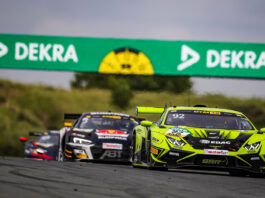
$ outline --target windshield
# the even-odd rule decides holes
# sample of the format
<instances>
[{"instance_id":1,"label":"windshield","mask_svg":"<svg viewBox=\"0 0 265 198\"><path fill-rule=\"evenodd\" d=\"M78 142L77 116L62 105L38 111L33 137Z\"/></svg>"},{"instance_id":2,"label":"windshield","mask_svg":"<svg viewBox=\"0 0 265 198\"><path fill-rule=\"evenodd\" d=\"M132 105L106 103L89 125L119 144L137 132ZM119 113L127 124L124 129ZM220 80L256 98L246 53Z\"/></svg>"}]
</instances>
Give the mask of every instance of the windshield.
<instances>
[{"instance_id":1,"label":"windshield","mask_svg":"<svg viewBox=\"0 0 265 198\"><path fill-rule=\"evenodd\" d=\"M137 122L126 119L115 119L111 118L93 117L90 118L84 117L80 123L78 127L78 128L83 129L100 129L98 130L107 129L111 129L125 131L132 131L133 129L137 124Z\"/></svg>"},{"instance_id":2,"label":"windshield","mask_svg":"<svg viewBox=\"0 0 265 198\"><path fill-rule=\"evenodd\" d=\"M58 144L59 138L59 136L55 135L44 135L40 137L39 138L37 141L38 143L45 144Z\"/></svg>"},{"instance_id":3,"label":"windshield","mask_svg":"<svg viewBox=\"0 0 265 198\"><path fill-rule=\"evenodd\" d=\"M180 125L199 128L225 129L230 130L254 130L254 128L244 116L230 113L216 112L212 112L204 111L206 112L198 111L185 111L181 110L183 111L172 111L168 113L165 123L167 125L171 125L176 126Z\"/></svg>"}]
</instances>

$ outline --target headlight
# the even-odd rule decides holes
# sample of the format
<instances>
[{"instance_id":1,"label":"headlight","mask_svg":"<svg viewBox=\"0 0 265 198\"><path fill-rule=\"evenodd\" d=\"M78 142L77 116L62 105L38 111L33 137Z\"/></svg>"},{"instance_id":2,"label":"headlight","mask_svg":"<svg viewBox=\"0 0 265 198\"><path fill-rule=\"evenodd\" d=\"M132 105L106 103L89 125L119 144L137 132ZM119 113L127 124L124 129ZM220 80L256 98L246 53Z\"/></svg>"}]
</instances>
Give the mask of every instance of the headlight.
<instances>
[{"instance_id":1,"label":"headlight","mask_svg":"<svg viewBox=\"0 0 265 198\"><path fill-rule=\"evenodd\" d=\"M73 142L79 144L89 144L93 142L89 140L76 137L73 137Z\"/></svg>"},{"instance_id":2,"label":"headlight","mask_svg":"<svg viewBox=\"0 0 265 198\"><path fill-rule=\"evenodd\" d=\"M258 148L260 144L260 142L257 142L259 143L255 143L250 145L245 145L244 149L245 148L247 150L253 150Z\"/></svg>"},{"instance_id":3,"label":"headlight","mask_svg":"<svg viewBox=\"0 0 265 198\"><path fill-rule=\"evenodd\" d=\"M49 147L54 146L54 144L48 143L39 143L38 145L45 147Z\"/></svg>"},{"instance_id":4,"label":"headlight","mask_svg":"<svg viewBox=\"0 0 265 198\"><path fill-rule=\"evenodd\" d=\"M38 148L37 147L36 152L40 154L44 154L45 152L46 151L40 148Z\"/></svg>"},{"instance_id":5,"label":"headlight","mask_svg":"<svg viewBox=\"0 0 265 198\"><path fill-rule=\"evenodd\" d=\"M185 142L181 140L178 140L168 137L167 138L171 144L177 145L180 146L184 146L186 143Z\"/></svg>"}]
</instances>

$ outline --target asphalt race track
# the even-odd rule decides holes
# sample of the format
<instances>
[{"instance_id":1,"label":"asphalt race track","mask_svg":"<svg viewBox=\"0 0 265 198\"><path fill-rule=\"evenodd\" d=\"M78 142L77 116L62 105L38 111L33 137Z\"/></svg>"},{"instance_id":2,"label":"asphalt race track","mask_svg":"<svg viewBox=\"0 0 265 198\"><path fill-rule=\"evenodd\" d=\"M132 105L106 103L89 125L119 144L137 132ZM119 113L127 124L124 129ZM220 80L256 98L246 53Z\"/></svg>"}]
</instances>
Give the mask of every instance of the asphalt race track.
<instances>
[{"instance_id":1,"label":"asphalt race track","mask_svg":"<svg viewBox=\"0 0 265 198\"><path fill-rule=\"evenodd\" d=\"M154 171L143 169L137 169L133 168L129 165L109 164L78 162L74 163L68 162L40 161L28 160L17 158L10 158L0 157L0 197L29 197L94 197L135 197L139 198L152 197L162 198L193 197L223 197L246 198L261 197L265 197L265 178L233 177L224 172L212 172L192 170L186 170Z\"/></svg>"}]
</instances>

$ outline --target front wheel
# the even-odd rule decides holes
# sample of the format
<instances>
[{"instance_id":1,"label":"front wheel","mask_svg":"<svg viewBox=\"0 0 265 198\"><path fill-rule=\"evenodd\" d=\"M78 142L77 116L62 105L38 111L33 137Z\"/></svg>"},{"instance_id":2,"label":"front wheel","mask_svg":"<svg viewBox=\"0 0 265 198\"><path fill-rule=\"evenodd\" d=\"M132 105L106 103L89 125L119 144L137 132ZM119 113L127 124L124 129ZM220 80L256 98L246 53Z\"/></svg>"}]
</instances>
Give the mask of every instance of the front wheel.
<instances>
[{"instance_id":1,"label":"front wheel","mask_svg":"<svg viewBox=\"0 0 265 198\"><path fill-rule=\"evenodd\" d=\"M58 161L65 161L64 157L64 153L61 151L59 151L58 154Z\"/></svg>"},{"instance_id":2,"label":"front wheel","mask_svg":"<svg viewBox=\"0 0 265 198\"><path fill-rule=\"evenodd\" d=\"M136 168L139 167L134 165L135 161L135 147L136 139L135 132L132 133L131 149L130 154L131 152L131 160L133 168Z\"/></svg>"},{"instance_id":3,"label":"front wheel","mask_svg":"<svg viewBox=\"0 0 265 198\"><path fill-rule=\"evenodd\" d=\"M230 170L229 172L230 176L241 177L243 177L247 175L247 173L243 171L237 170Z\"/></svg>"},{"instance_id":4,"label":"front wheel","mask_svg":"<svg viewBox=\"0 0 265 198\"><path fill-rule=\"evenodd\" d=\"M148 142L146 156L147 154L147 167L149 170L153 170L166 171L168 170L168 168L163 166L164 165L159 163L158 165L155 161L154 161L151 155L152 155L151 152L151 141L149 140Z\"/></svg>"},{"instance_id":5,"label":"front wheel","mask_svg":"<svg viewBox=\"0 0 265 198\"><path fill-rule=\"evenodd\" d=\"M255 178L264 178L265 176L265 174L263 173L250 173L249 176Z\"/></svg>"},{"instance_id":6,"label":"front wheel","mask_svg":"<svg viewBox=\"0 0 265 198\"><path fill-rule=\"evenodd\" d=\"M149 153L147 167L149 170L155 170L162 171L166 171L169 169L166 167L162 166L162 164L159 165L161 166L157 166L154 164L156 164L152 158L151 153L150 151Z\"/></svg>"}]
</instances>

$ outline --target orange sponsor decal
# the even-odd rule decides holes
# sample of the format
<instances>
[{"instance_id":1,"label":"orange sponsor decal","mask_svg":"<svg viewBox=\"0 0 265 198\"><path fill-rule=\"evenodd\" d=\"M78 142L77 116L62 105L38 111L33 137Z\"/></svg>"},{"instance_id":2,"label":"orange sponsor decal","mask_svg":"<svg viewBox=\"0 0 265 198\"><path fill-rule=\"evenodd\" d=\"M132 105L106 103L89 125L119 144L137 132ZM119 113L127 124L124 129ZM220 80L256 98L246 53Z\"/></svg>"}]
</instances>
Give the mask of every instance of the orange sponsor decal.
<instances>
[{"instance_id":1,"label":"orange sponsor decal","mask_svg":"<svg viewBox=\"0 0 265 198\"><path fill-rule=\"evenodd\" d=\"M158 154L158 150L152 147L151 148L151 153L158 155L156 154Z\"/></svg>"}]
</instances>

